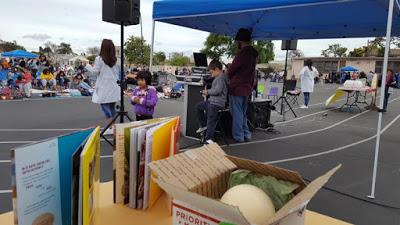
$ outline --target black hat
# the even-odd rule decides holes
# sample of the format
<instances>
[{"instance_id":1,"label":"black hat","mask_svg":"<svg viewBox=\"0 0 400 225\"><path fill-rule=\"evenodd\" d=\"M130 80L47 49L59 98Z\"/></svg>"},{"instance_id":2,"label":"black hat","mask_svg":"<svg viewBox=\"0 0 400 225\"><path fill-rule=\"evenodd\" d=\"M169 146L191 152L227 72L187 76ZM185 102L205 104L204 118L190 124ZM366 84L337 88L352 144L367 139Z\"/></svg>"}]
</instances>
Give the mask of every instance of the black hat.
<instances>
[{"instance_id":1,"label":"black hat","mask_svg":"<svg viewBox=\"0 0 400 225\"><path fill-rule=\"evenodd\" d=\"M241 28L240 28L236 35L235 40L238 41L250 42L251 41L251 37L252 33L249 29Z\"/></svg>"}]
</instances>

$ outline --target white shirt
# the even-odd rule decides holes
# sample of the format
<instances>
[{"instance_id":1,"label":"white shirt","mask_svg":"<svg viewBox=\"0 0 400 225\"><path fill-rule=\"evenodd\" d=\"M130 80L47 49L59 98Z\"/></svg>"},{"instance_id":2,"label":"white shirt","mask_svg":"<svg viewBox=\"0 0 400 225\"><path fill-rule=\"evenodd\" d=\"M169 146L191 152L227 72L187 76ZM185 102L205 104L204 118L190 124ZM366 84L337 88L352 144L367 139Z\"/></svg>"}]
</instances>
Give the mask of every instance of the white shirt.
<instances>
[{"instance_id":1,"label":"white shirt","mask_svg":"<svg viewBox=\"0 0 400 225\"><path fill-rule=\"evenodd\" d=\"M308 67L309 66L305 66L301 71L300 73L301 87L301 91L304 92L313 92L314 86L314 78L318 76L319 74L316 68L314 67L313 66L311 71Z\"/></svg>"},{"instance_id":2,"label":"white shirt","mask_svg":"<svg viewBox=\"0 0 400 225\"><path fill-rule=\"evenodd\" d=\"M92 102L99 104L116 102L120 100L120 88L117 82L119 80L120 72L120 63L118 59L116 63L113 67L111 67L104 63L103 59L98 55L95 60L94 67L90 68L91 67L86 67L89 71L98 76L96 81L95 88L92 98Z\"/></svg>"}]
</instances>

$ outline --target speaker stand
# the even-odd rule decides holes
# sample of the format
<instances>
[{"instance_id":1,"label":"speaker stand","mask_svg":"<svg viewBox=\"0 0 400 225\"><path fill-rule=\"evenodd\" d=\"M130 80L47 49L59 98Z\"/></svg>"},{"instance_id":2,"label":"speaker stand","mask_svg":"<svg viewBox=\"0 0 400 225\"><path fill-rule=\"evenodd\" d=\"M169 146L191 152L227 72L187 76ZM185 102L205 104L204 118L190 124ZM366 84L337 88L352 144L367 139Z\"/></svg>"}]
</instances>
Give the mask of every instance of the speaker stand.
<instances>
[{"instance_id":1,"label":"speaker stand","mask_svg":"<svg viewBox=\"0 0 400 225\"><path fill-rule=\"evenodd\" d=\"M287 105L295 117L297 117L297 115L287 100L285 86L286 86L287 72L288 53L289 50L286 50L285 68L284 74L283 77L283 82L282 93L281 97L272 105L274 106L278 103L280 102L281 106L280 114L283 116L283 121L285 121L285 113L286 113L285 109L285 105Z\"/></svg>"},{"instance_id":2,"label":"speaker stand","mask_svg":"<svg viewBox=\"0 0 400 225\"><path fill-rule=\"evenodd\" d=\"M113 118L106 126L102 131L100 135L106 142L112 146L115 146L115 143L113 143L104 136L105 131L109 128L116 122L119 117L119 123L124 123L124 118L126 117L129 121L133 121L129 116L127 111L125 111L124 96L124 91L126 84L125 80L124 61L124 23L122 20L120 25L121 29L121 35L120 33L121 41L121 55L120 53L121 59L121 66L120 81L118 81L118 84L120 88L120 106L116 114Z\"/></svg>"}]
</instances>

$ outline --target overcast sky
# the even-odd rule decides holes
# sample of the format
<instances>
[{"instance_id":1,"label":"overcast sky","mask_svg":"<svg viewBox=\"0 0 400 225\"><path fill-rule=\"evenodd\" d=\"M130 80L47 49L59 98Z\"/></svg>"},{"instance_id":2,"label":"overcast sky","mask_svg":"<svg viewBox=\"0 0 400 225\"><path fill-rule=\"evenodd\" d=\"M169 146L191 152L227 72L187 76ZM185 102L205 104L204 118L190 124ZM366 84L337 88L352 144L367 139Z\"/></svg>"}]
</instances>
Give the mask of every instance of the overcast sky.
<instances>
[{"instance_id":1,"label":"overcast sky","mask_svg":"<svg viewBox=\"0 0 400 225\"><path fill-rule=\"evenodd\" d=\"M2 27L0 34L0 39L9 41L14 40L26 47L29 50L35 50L46 41L50 41L55 43L66 42L71 44L74 51L79 52L84 52L86 48L100 45L102 38L109 38L113 40L116 45L120 45L119 36L119 26L102 22L101 7L102 0L12 0L10 1L2 1L2 8L0 18L0 27ZM185 54L189 54L202 48L203 44L208 33L161 23L157 23L156 28L156 34L155 51L176 52L185 52ZM327 48L328 44L339 43L350 49L361 46L366 44L367 39L337 39L335 40L315 40L299 41L298 48L304 52L306 56L320 56L321 50ZM143 27L144 37L149 43L151 36L151 26L152 4L153 0L141 0L141 10L143 17ZM130 26L126 28L126 38L130 35L140 35L140 26ZM284 52L280 51L280 41L275 41L275 48L276 58L280 59L284 58Z\"/></svg>"}]
</instances>

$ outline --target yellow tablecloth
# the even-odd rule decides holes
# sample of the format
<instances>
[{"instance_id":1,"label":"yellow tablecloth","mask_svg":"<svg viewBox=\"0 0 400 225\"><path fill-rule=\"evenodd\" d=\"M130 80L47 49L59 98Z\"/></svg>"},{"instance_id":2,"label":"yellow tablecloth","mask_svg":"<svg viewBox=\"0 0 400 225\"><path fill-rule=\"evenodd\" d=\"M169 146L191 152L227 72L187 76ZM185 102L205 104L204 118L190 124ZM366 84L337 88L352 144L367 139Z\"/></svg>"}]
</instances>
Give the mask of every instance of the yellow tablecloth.
<instances>
[{"instance_id":1,"label":"yellow tablecloth","mask_svg":"<svg viewBox=\"0 0 400 225\"><path fill-rule=\"evenodd\" d=\"M122 205L113 204L112 193L112 182L100 184L100 207L98 215L99 221L98 219L97 225L111 225L109 224L128 225L136 224L143 225L165 225L172 224L172 220L168 208L168 198L164 194L150 211L146 211L134 210ZM331 218L311 211L307 211L306 218L306 225L350 225L348 223ZM10 212L0 215L0 225L13 225L13 213Z\"/></svg>"}]
</instances>

